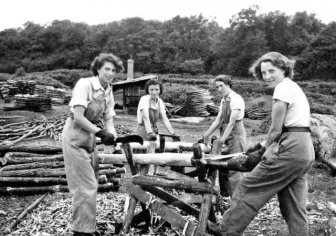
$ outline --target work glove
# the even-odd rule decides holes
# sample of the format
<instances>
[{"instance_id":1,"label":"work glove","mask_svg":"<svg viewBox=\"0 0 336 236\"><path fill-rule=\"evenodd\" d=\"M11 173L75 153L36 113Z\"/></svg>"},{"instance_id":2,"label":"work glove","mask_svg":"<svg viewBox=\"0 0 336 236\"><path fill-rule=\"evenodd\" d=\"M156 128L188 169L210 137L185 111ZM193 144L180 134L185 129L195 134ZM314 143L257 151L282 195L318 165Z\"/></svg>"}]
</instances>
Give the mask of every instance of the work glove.
<instances>
[{"instance_id":1,"label":"work glove","mask_svg":"<svg viewBox=\"0 0 336 236\"><path fill-rule=\"evenodd\" d=\"M106 131L105 129L102 129L96 133L95 136L101 138L102 143L105 145L114 145L115 143L115 136L111 133Z\"/></svg>"},{"instance_id":2,"label":"work glove","mask_svg":"<svg viewBox=\"0 0 336 236\"><path fill-rule=\"evenodd\" d=\"M175 133L171 135L175 135L172 137L173 142L181 142L181 137L176 135Z\"/></svg>"},{"instance_id":3,"label":"work glove","mask_svg":"<svg viewBox=\"0 0 336 236\"><path fill-rule=\"evenodd\" d=\"M203 135L202 134L202 138L198 140L198 143L202 143L207 144L209 143L209 136Z\"/></svg>"},{"instance_id":4,"label":"work glove","mask_svg":"<svg viewBox=\"0 0 336 236\"><path fill-rule=\"evenodd\" d=\"M246 162L243 165L246 169L251 171L256 166L257 166L266 150L265 147L263 147L258 150L247 154L248 158L247 156Z\"/></svg>"},{"instance_id":5,"label":"work glove","mask_svg":"<svg viewBox=\"0 0 336 236\"><path fill-rule=\"evenodd\" d=\"M247 154L260 150L262 147L263 146L259 143L252 145L247 149L245 153Z\"/></svg>"},{"instance_id":6,"label":"work glove","mask_svg":"<svg viewBox=\"0 0 336 236\"><path fill-rule=\"evenodd\" d=\"M157 136L154 132L150 132L148 135L148 140L151 141L156 141L157 140Z\"/></svg>"}]
</instances>

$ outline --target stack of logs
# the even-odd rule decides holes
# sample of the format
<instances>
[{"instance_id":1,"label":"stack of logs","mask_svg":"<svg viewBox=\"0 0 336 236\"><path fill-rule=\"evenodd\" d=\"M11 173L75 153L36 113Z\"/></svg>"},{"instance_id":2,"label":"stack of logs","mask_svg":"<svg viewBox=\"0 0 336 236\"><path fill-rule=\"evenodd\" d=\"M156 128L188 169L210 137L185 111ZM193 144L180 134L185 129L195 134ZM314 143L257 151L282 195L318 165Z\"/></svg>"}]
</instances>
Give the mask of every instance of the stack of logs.
<instances>
[{"instance_id":1,"label":"stack of logs","mask_svg":"<svg viewBox=\"0 0 336 236\"><path fill-rule=\"evenodd\" d=\"M65 121L69 114L65 113L50 118L46 120L40 120L26 121L8 124L4 126L0 127L0 145L12 145L22 140L33 140L37 138L44 137L50 137L57 141L61 141L61 135L62 131ZM117 125L116 128L118 135L124 135L133 133L131 131L127 130L122 126ZM103 128L104 124L102 120L98 120L96 123L97 127Z\"/></svg>"},{"instance_id":2,"label":"stack of logs","mask_svg":"<svg viewBox=\"0 0 336 236\"><path fill-rule=\"evenodd\" d=\"M65 174L63 154L56 154L52 155L21 152L8 152L0 159L2 166L0 173L0 195L17 194L36 194L48 192L67 192L68 190L66 178ZM98 191L116 191L119 189L119 185L121 174L126 172L125 168L118 168L111 164L99 164L99 178L98 180L99 184Z\"/></svg>"},{"instance_id":3,"label":"stack of logs","mask_svg":"<svg viewBox=\"0 0 336 236\"><path fill-rule=\"evenodd\" d=\"M67 184L65 176L64 163L60 139L61 139L61 133L68 114L61 114L46 120L38 120L21 122L8 124L0 127L0 195L7 194L33 194L47 192L68 191ZM99 164L99 191L105 191L118 190L121 174L126 172L125 168L118 168L118 165L106 164ZM119 135L124 135L132 132L121 126L117 126L116 130ZM100 120L96 123L100 127L104 127L104 123Z\"/></svg>"}]
</instances>

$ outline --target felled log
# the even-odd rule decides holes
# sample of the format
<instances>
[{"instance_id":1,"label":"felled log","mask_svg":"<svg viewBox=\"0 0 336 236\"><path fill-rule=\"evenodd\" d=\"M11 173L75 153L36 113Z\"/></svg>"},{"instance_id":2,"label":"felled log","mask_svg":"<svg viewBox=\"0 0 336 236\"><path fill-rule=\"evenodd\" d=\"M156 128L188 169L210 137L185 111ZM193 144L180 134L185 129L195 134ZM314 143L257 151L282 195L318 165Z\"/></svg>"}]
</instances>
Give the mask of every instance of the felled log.
<instances>
[{"instance_id":1,"label":"felled log","mask_svg":"<svg viewBox=\"0 0 336 236\"><path fill-rule=\"evenodd\" d=\"M67 183L66 178L48 177L0 177L0 186L25 186L30 185L28 186L37 185L41 186L50 185L67 185ZM98 180L99 184L104 184L108 182L114 183L118 183L117 179L110 178L108 179L106 175L100 175Z\"/></svg>"},{"instance_id":2,"label":"felled log","mask_svg":"<svg viewBox=\"0 0 336 236\"><path fill-rule=\"evenodd\" d=\"M29 163L40 162L46 162L59 161L63 161L64 159L64 158L63 154L50 155L50 156L45 155L37 156L19 157L12 155L7 155L7 152L3 158L0 158L0 161L2 165L19 164Z\"/></svg>"},{"instance_id":3,"label":"felled log","mask_svg":"<svg viewBox=\"0 0 336 236\"><path fill-rule=\"evenodd\" d=\"M178 151L180 146L184 147L184 148L188 149L192 147L193 143L185 142L167 142L166 140L165 145L165 152L171 152ZM151 142L149 141L144 141L143 145L142 145L138 143L130 143L130 145L132 149L145 150L149 147ZM211 146L209 145L201 144L202 153L203 152L211 152ZM159 151L160 147L160 144L158 139L156 142L156 146L155 150L158 151ZM103 146L99 147L100 152L101 151L103 151ZM120 149L119 147L116 149Z\"/></svg>"},{"instance_id":4,"label":"felled log","mask_svg":"<svg viewBox=\"0 0 336 236\"><path fill-rule=\"evenodd\" d=\"M167 179L179 180L179 179L196 180L193 178L179 173L171 170L167 170L159 167L156 171L156 175L159 176L163 177Z\"/></svg>"},{"instance_id":5,"label":"felled log","mask_svg":"<svg viewBox=\"0 0 336 236\"><path fill-rule=\"evenodd\" d=\"M187 203L184 202L180 199L175 196L170 194L164 190L156 187L154 186L145 186L147 187L143 187L143 189L158 197L166 202L166 204L169 204L179 208L184 211L190 215L192 215L196 218L198 218L199 214L199 210L195 208Z\"/></svg>"},{"instance_id":6,"label":"felled log","mask_svg":"<svg viewBox=\"0 0 336 236\"><path fill-rule=\"evenodd\" d=\"M184 190L196 192L209 193L218 191L216 188L216 186L212 186L211 184L203 182L200 182L196 180L187 180L183 179L177 180L170 180L158 177L152 176L133 176L132 179L132 183L136 185L145 186L155 186L167 188L171 188Z\"/></svg>"},{"instance_id":7,"label":"felled log","mask_svg":"<svg viewBox=\"0 0 336 236\"><path fill-rule=\"evenodd\" d=\"M26 195L39 194L46 193L65 192L69 192L69 190L67 186L63 185L52 185L54 186L49 186L29 187L0 187L0 195L14 195L12 194L21 195ZM98 187L98 192L103 192L110 191L115 189L115 186L111 183L107 183L105 184L99 184Z\"/></svg>"},{"instance_id":8,"label":"felled log","mask_svg":"<svg viewBox=\"0 0 336 236\"><path fill-rule=\"evenodd\" d=\"M25 209L16 219L11 222L9 226L5 228L4 233L7 234L11 232L11 231L24 217L41 202L43 201L43 200L46 196L46 194L44 194L44 195L35 200L32 204Z\"/></svg>"},{"instance_id":9,"label":"felled log","mask_svg":"<svg viewBox=\"0 0 336 236\"><path fill-rule=\"evenodd\" d=\"M184 235L189 236L195 235L194 234L196 228L196 225L191 221L187 224L186 224L188 221L184 219L181 215L177 213L163 204L157 201L150 202L151 198L150 194L147 193L137 186L131 186L130 190L130 194L143 203L148 204L148 207L162 217L162 218L170 223L172 227L181 229L182 231L185 227L184 234Z\"/></svg>"},{"instance_id":10,"label":"felled log","mask_svg":"<svg viewBox=\"0 0 336 236\"><path fill-rule=\"evenodd\" d=\"M22 170L5 171L0 174L3 177L65 177L65 169L63 168L52 169L36 168L38 169ZM126 172L125 168L117 168L115 169L105 169L98 172L102 175L113 175L117 174L126 173Z\"/></svg>"},{"instance_id":11,"label":"felled log","mask_svg":"<svg viewBox=\"0 0 336 236\"><path fill-rule=\"evenodd\" d=\"M3 152L2 153L15 151L16 152L26 152L39 153L50 154L54 154L62 152L62 147L60 142L48 137L42 137L42 138L31 140L23 140L20 142L13 145L0 145L0 152Z\"/></svg>"},{"instance_id":12,"label":"felled log","mask_svg":"<svg viewBox=\"0 0 336 236\"><path fill-rule=\"evenodd\" d=\"M151 195L142 190L140 187L136 186L131 186L130 190L130 194L143 203L148 205L149 208L159 215L165 220L171 224L172 228L177 228L181 230L185 236L202 235L197 226L192 221L188 221L185 219L179 214L173 210L158 201L155 201L151 202ZM210 230L215 232L217 231L215 228L215 224L209 224L210 223L212 222L208 221L208 228L209 226ZM219 235L221 234L217 234L215 235Z\"/></svg>"},{"instance_id":13,"label":"felled log","mask_svg":"<svg viewBox=\"0 0 336 236\"><path fill-rule=\"evenodd\" d=\"M0 175L1 177L1 173L5 171L10 171L19 170L30 169L43 168L48 169L60 168L64 167L64 162L34 162L32 163L23 164L11 165L5 166L0 169Z\"/></svg>"},{"instance_id":14,"label":"felled log","mask_svg":"<svg viewBox=\"0 0 336 236\"><path fill-rule=\"evenodd\" d=\"M194 155L190 153L147 153L145 154L133 154L133 160L134 164L148 165L151 164L159 165L174 166L186 166L184 167L192 166L191 159ZM98 155L100 160L99 160L101 164L123 164L127 163L126 158L124 154L111 154L99 153ZM225 155L215 154L204 154L203 157L206 160L226 160L236 156L242 156L241 152L236 154Z\"/></svg>"}]
</instances>

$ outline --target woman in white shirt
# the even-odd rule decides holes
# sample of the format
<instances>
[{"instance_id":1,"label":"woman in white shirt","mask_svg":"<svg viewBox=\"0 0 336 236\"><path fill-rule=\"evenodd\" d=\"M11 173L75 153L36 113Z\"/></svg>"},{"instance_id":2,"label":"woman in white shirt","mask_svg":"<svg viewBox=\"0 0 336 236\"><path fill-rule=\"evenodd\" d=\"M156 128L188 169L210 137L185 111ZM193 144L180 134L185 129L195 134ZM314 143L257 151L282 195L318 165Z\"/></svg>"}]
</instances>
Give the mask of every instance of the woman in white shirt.
<instances>
[{"instance_id":1,"label":"woman in white shirt","mask_svg":"<svg viewBox=\"0 0 336 236\"><path fill-rule=\"evenodd\" d=\"M287 223L290 235L294 236L304 236L308 235L308 229L306 207L308 193L307 174L313 163L315 157L310 132L310 110L307 98L300 87L296 83L292 81L294 73L294 61L277 52L269 52L257 60L252 66L250 70L255 76L265 81L269 87L274 88L272 112L272 122L268 134L265 146L254 152L248 154L247 165L251 165L255 168L245 175L234 191L230 209L224 213L220 227L221 235L242 235L243 232L259 211L273 196L277 195L280 206L281 213Z\"/></svg>"},{"instance_id":2,"label":"woman in white shirt","mask_svg":"<svg viewBox=\"0 0 336 236\"><path fill-rule=\"evenodd\" d=\"M154 141L157 139L158 130L157 123L160 117L161 118L166 128L171 135L175 135L174 131L166 114L165 106L162 100L159 96L162 94L163 90L162 84L156 79L152 79L146 82L145 89L146 95L142 96L139 102L137 110L137 116L138 126L136 132L139 135L145 140ZM180 137L173 137L173 141L180 141Z\"/></svg>"}]
</instances>

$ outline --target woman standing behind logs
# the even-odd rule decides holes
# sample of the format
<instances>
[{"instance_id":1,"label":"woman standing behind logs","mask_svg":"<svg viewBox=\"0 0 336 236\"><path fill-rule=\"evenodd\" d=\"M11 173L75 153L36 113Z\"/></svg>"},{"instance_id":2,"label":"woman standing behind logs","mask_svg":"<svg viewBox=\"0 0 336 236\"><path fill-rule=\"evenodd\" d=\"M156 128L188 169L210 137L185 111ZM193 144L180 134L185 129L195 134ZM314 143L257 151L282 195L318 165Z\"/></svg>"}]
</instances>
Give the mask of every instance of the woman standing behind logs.
<instances>
[{"instance_id":1,"label":"woman standing behind logs","mask_svg":"<svg viewBox=\"0 0 336 236\"><path fill-rule=\"evenodd\" d=\"M138 126L136 132L139 135L145 140L150 141L155 141L157 138L158 130L157 123L160 117L161 117L164 124L166 128L173 137L173 141L181 141L179 136L176 136L168 118L165 110L165 106L162 100L159 96L163 93L163 89L162 85L157 79L152 79L146 82L145 89L146 95L142 96L139 102L137 110L137 116Z\"/></svg>"},{"instance_id":2,"label":"woman standing behind logs","mask_svg":"<svg viewBox=\"0 0 336 236\"><path fill-rule=\"evenodd\" d=\"M217 117L208 130L203 135L204 142L208 144L210 135L219 127L220 135L219 143L220 147L225 143L228 143L229 154L244 152L246 144L246 135L243 121L245 106L243 98L238 94L232 90L232 81L231 76L220 75L215 78L215 83L216 87L223 97ZM219 171L219 182L222 196L231 196L234 188L237 183L242 177L242 173L233 171L228 172L224 171Z\"/></svg>"},{"instance_id":3,"label":"woman standing behind logs","mask_svg":"<svg viewBox=\"0 0 336 236\"><path fill-rule=\"evenodd\" d=\"M288 225L290 235L294 236L304 236L308 235L308 231L306 206L308 191L307 176L307 172L312 166L314 159L314 151L310 133L310 108L306 97L301 88L292 80L294 72L294 62L278 52L269 52L257 60L250 69L256 77L261 78L267 83L269 87L274 88L272 112L272 122L268 134L265 146L254 152L248 154L247 165L254 169L243 178L234 192L231 208L225 212L220 226L222 235L242 235L245 229L257 214L259 210L275 195L277 195L280 206L281 213Z\"/></svg>"},{"instance_id":4,"label":"woman standing behind logs","mask_svg":"<svg viewBox=\"0 0 336 236\"><path fill-rule=\"evenodd\" d=\"M122 63L119 58L112 54L104 54L102 53L93 60L91 67L94 77L80 79L75 86L70 103L70 116L67 120L64 127L62 136L63 144L63 150L66 174L69 190L73 195L72 214L75 236L86 235L99 235L96 231L96 201L98 185L97 179L98 175L98 160L96 146L96 137L101 138L103 144L106 145L113 145L117 134L114 127L113 117L115 116L114 107L114 100L112 92L111 84L116 73L123 70ZM104 118L106 129L100 129L93 123L100 118ZM109 151L112 151L112 146Z\"/></svg>"}]
</instances>

